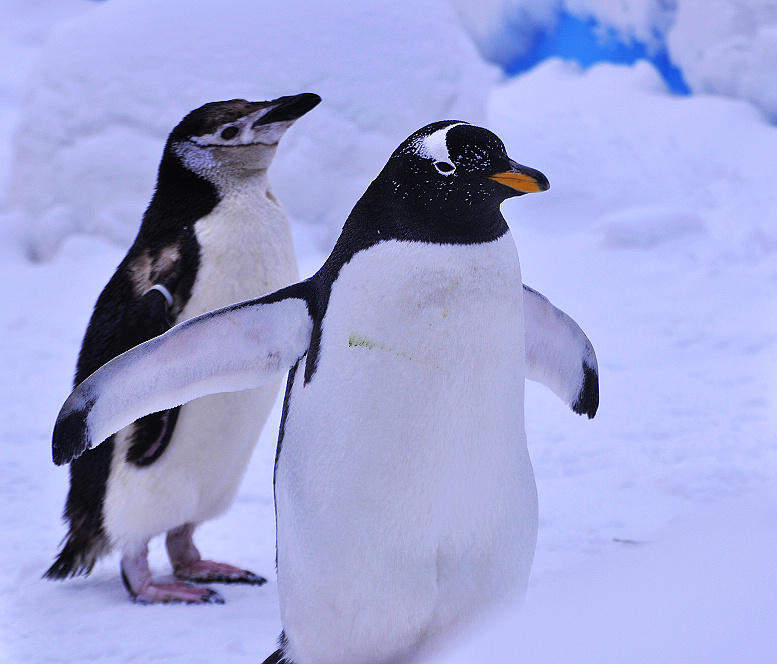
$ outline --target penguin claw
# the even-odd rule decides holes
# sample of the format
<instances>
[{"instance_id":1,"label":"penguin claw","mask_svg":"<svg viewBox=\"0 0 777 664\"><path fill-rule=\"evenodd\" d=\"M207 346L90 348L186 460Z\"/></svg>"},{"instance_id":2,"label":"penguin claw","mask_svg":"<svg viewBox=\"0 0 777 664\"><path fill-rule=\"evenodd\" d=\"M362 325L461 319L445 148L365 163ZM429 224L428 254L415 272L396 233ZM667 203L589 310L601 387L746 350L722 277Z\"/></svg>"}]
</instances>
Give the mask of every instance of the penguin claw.
<instances>
[{"instance_id":1,"label":"penguin claw","mask_svg":"<svg viewBox=\"0 0 777 664\"><path fill-rule=\"evenodd\" d=\"M201 603L206 604L225 604L225 599L221 594L216 591L211 589L207 589L208 593L204 596Z\"/></svg>"},{"instance_id":2,"label":"penguin claw","mask_svg":"<svg viewBox=\"0 0 777 664\"><path fill-rule=\"evenodd\" d=\"M174 575L181 580L198 583L220 583L231 584L262 585L266 583L266 579L252 572L228 564L205 560L199 560L190 562L175 569Z\"/></svg>"}]
</instances>

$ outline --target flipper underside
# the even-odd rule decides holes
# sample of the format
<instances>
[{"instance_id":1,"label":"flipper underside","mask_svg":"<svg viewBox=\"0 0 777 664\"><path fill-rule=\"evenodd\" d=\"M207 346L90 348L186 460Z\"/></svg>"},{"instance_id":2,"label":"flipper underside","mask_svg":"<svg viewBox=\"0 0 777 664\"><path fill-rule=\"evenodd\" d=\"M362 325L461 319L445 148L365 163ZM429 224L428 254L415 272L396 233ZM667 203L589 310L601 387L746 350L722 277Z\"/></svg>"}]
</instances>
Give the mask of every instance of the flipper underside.
<instances>
[{"instance_id":1,"label":"flipper underside","mask_svg":"<svg viewBox=\"0 0 777 664\"><path fill-rule=\"evenodd\" d=\"M565 313L551 304L543 295L524 285L525 348L526 352L526 378L542 383L550 389L577 413L593 418L598 408L599 393L598 364L592 344L577 323Z\"/></svg>"},{"instance_id":2,"label":"flipper underside","mask_svg":"<svg viewBox=\"0 0 777 664\"><path fill-rule=\"evenodd\" d=\"M59 465L67 463L125 426L148 414L172 408L207 394L257 388L288 369L307 351L312 327L307 301L300 291L301 283L260 299L229 306L189 320L111 360L76 387L61 409L54 430L52 448L54 462Z\"/></svg>"}]
</instances>

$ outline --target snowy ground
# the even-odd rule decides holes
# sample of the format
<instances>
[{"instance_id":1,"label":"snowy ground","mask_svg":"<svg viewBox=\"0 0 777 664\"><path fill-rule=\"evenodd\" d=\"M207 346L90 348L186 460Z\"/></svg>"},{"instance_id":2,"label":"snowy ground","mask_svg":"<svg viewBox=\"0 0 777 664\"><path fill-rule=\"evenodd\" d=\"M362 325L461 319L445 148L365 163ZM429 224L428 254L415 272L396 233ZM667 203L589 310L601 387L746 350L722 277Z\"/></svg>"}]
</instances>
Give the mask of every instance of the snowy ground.
<instances>
[{"instance_id":1,"label":"snowy ground","mask_svg":"<svg viewBox=\"0 0 777 664\"><path fill-rule=\"evenodd\" d=\"M527 431L540 497L540 532L532 579L524 608L508 607L439 661L444 662L768 662L777 660L777 570L773 559L777 543L777 177L777 128L747 102L702 95L672 97L650 67L599 65L585 71L554 60L485 94L486 124L503 138L513 159L544 171L553 186L548 193L509 201L502 207L516 237L525 281L579 321L597 349L601 375L601 408L591 423L575 416L542 386L527 385ZM280 627L273 571L274 535L271 474L279 407L261 438L238 499L229 514L202 527L198 540L207 555L245 566L272 579L262 588L223 587L226 605L218 607L133 606L121 586L116 558L105 559L90 577L59 584L41 581L63 534L60 518L68 474L50 463L50 428L70 385L76 354L93 302L126 249L103 236L68 235L49 262L29 261L28 211L10 207L6 191L0 194L0 277L5 286L0 316L0 505L0 663L257 662L271 650ZM17 21L0 28L6 38L0 77L0 179L9 179L11 134L20 119L26 70L49 27L68 15L93 10L78 1L40 3L34 18L16 1L0 3ZM295 216L297 247L303 275L313 273L326 253L321 233ZM160 542L154 543L150 562L159 575L169 573ZM371 152L386 141L365 129L364 140Z\"/></svg>"}]
</instances>

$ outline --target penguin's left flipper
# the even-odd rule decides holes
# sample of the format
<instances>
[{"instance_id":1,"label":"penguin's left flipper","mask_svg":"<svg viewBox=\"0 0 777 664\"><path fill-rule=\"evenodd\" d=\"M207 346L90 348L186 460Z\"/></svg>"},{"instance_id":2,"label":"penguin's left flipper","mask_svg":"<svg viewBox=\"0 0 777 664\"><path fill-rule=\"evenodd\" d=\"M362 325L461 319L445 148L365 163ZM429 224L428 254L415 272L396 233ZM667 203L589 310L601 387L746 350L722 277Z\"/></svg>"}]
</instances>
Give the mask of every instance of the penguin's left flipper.
<instances>
[{"instance_id":1,"label":"penguin's left flipper","mask_svg":"<svg viewBox=\"0 0 777 664\"><path fill-rule=\"evenodd\" d=\"M599 394L598 364L592 344L577 323L565 313L554 306L540 293L524 285L525 350L526 354L526 378L544 384L577 413L593 418L598 408Z\"/></svg>"},{"instance_id":2,"label":"penguin's left flipper","mask_svg":"<svg viewBox=\"0 0 777 664\"><path fill-rule=\"evenodd\" d=\"M127 351L104 365L75 388L61 409L53 433L52 449L54 462L59 465L69 462L94 445L143 416L172 408L199 397L219 392L237 391L259 387L293 366L308 350L313 323L308 304L312 299L308 282L302 282L258 299L230 306L193 318L174 327L167 332Z\"/></svg>"}]
</instances>

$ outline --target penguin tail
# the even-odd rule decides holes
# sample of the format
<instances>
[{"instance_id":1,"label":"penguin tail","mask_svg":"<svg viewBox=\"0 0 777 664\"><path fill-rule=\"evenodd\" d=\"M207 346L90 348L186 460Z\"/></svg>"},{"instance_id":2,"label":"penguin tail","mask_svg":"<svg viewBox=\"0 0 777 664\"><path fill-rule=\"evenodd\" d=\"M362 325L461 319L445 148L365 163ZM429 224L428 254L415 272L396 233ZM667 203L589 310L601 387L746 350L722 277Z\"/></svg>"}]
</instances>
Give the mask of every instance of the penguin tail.
<instances>
[{"instance_id":1,"label":"penguin tail","mask_svg":"<svg viewBox=\"0 0 777 664\"><path fill-rule=\"evenodd\" d=\"M284 658L282 649L278 649L265 660L263 664L286 664L287 660Z\"/></svg>"},{"instance_id":2,"label":"penguin tail","mask_svg":"<svg viewBox=\"0 0 777 664\"><path fill-rule=\"evenodd\" d=\"M102 508L114 450L114 441L112 436L98 447L87 452L70 464L70 487L66 501L63 518L68 527L68 532L64 539L62 548L53 564L43 576L48 579L61 580L72 577L89 575L99 558L110 551L111 544L103 525Z\"/></svg>"},{"instance_id":3,"label":"penguin tail","mask_svg":"<svg viewBox=\"0 0 777 664\"><path fill-rule=\"evenodd\" d=\"M280 647L265 660L262 664L294 664L294 662L286 657L285 652L287 642L284 631L282 631L278 641Z\"/></svg>"},{"instance_id":4,"label":"penguin tail","mask_svg":"<svg viewBox=\"0 0 777 664\"><path fill-rule=\"evenodd\" d=\"M71 533L51 567L44 573L43 578L51 580L63 580L71 577L86 576L91 572L97 561L101 556L108 552L109 548L108 542L103 537L91 538L80 537L76 534Z\"/></svg>"}]
</instances>

